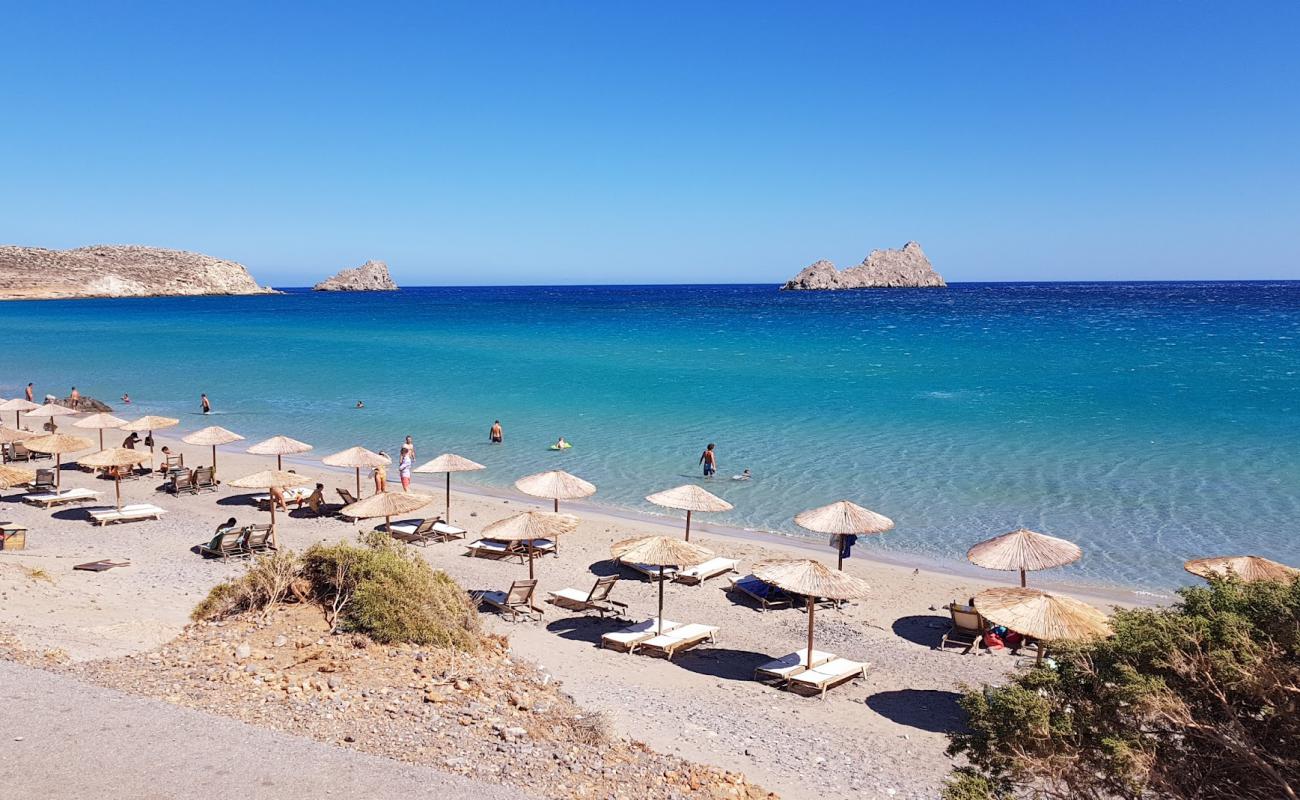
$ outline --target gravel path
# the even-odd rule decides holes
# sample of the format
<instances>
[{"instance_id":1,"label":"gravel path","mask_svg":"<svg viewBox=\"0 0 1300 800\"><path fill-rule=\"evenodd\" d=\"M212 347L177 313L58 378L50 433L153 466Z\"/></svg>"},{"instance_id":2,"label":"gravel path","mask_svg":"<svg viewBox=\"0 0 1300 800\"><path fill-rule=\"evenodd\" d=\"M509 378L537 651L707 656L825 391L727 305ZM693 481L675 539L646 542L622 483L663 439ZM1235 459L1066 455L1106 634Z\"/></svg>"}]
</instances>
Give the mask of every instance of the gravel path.
<instances>
[{"instance_id":1,"label":"gravel path","mask_svg":"<svg viewBox=\"0 0 1300 800\"><path fill-rule=\"evenodd\" d=\"M277 733L154 700L132 697L37 669L0 661L0 685L5 686L5 702L0 704L0 731L4 732L5 759L0 760L0 783L5 797L55 797L71 800L79 798L130 797L145 800L203 797L213 800L318 800L323 797L356 798L431 797L485 800L527 799L519 790L480 782Z\"/></svg>"}]
</instances>

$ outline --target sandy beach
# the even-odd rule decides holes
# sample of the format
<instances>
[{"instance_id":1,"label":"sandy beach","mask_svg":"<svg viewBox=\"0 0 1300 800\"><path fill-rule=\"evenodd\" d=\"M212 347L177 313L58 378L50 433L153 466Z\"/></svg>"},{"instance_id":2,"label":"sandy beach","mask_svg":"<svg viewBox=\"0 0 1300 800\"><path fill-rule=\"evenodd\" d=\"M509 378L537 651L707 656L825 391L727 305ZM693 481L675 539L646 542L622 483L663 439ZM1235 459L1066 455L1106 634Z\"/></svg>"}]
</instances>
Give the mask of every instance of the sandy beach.
<instances>
[{"instance_id":1,"label":"sandy beach","mask_svg":"<svg viewBox=\"0 0 1300 800\"><path fill-rule=\"evenodd\" d=\"M490 630L506 635L515 654L543 666L582 707L608 712L620 733L662 752L744 773L749 779L787 798L933 797L949 767L944 732L961 723L955 702L960 685L996 681L1016 664L1009 652L978 655L932 649L947 626L942 605L1014 579L1010 574L965 575L867 559L869 543L846 562L846 569L872 584L871 598L817 615L817 648L869 663L868 678L833 689L824 702L771 688L751 680L754 666L803 646L808 618L798 609L761 610L727 593L724 576L693 586L674 583L666 586L666 617L720 626L719 640L668 660L599 649L596 642L617 624L547 606L544 621L512 623L485 611ZM153 652L184 630L191 610L213 584L243 572L244 563L203 559L190 550L229 516L244 524L268 520L248 500L249 492L224 486L216 493L176 497L157 490L162 481L145 479L123 483L124 502L153 502L168 511L161 520L93 527L80 507L45 511L19 502L19 491L5 491L0 517L29 527L27 550L0 554L0 599L6 611L2 629L31 652L63 655L76 662ZM586 591L598 575L620 575L613 594L638 620L654 615L656 586L611 562L609 546L619 539L651 534L681 535L681 520L624 517L588 504L563 504L582 519L578 531L560 540L558 556L538 560L539 595L568 586ZM713 528L706 523L695 525L692 540L740 563L741 575L757 561L775 556L816 557L834 565L831 549ZM468 589L506 589L512 580L527 578L527 564L468 557L461 542L411 548ZM550 503L526 497L454 492L451 519L473 535L493 520ZM347 537L371 525L277 514L279 547L295 549ZM231 446L219 452L220 477L227 480L275 465L272 459L248 455ZM286 466L324 482L333 500L335 487L353 487L354 475L299 458ZM63 486L100 489L111 502L113 485L81 471L64 468ZM185 453L187 464L209 462L208 450L159 436L157 441ZM99 573L72 571L73 564L100 559L130 561L130 566ZM1100 607L1134 601L1134 595L1075 592ZM417 476L412 488L441 497L441 476ZM435 515L442 505L436 501L422 512ZM1051 585L1035 574L1032 585Z\"/></svg>"}]
</instances>

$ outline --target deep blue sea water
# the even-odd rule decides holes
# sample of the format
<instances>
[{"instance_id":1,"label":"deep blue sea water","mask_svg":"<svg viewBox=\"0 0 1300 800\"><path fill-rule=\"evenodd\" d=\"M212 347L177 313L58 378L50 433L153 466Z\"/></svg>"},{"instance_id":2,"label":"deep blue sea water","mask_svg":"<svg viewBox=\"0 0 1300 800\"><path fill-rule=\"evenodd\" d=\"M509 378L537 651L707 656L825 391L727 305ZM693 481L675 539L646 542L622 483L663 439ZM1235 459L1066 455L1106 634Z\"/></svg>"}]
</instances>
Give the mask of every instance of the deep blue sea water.
<instances>
[{"instance_id":1,"label":"deep blue sea water","mask_svg":"<svg viewBox=\"0 0 1300 800\"><path fill-rule=\"evenodd\" d=\"M770 286L423 288L388 294L331 294L293 291L281 296L1 303L0 397L16 396L27 381L62 396L70 385L111 402L127 390L136 402L126 414L160 413L183 417L182 431L215 422L256 440L278 432L313 443L319 455L356 444L393 451L408 432L416 438L421 460L452 450L490 466L463 479L501 487L530 472L559 466L597 483L601 503L650 511L643 495L693 479L704 443L717 442L723 478L749 467L757 478L748 484L716 479L710 488L735 503L735 511L710 520L794 533L793 514L845 496L896 519L897 529L873 540L869 547L958 560L974 541L1021 525L1073 539L1086 556L1062 578L1163 588L1182 583L1181 561L1199 555L1250 552L1300 564L1300 282L1260 283L966 284L945 289L782 294ZM505 447L486 445L488 427L498 417L506 428ZM208 421L196 414L200 390L208 392L218 413ZM561 434L576 446L563 454L545 449Z\"/></svg>"}]
</instances>

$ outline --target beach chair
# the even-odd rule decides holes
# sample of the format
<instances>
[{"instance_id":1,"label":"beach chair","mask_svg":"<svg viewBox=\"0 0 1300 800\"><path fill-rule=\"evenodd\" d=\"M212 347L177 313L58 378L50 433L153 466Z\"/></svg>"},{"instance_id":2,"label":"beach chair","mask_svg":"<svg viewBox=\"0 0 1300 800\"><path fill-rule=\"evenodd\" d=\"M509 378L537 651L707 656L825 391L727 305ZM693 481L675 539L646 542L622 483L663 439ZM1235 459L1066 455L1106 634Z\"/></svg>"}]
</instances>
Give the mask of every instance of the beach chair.
<instances>
[{"instance_id":1,"label":"beach chair","mask_svg":"<svg viewBox=\"0 0 1300 800\"><path fill-rule=\"evenodd\" d=\"M597 579L591 591L586 593L570 588L549 592L547 601L562 608L585 613L595 610L602 618L607 613L618 614L627 609L627 604L609 599L609 595L618 580L618 576L605 576Z\"/></svg>"},{"instance_id":2,"label":"beach chair","mask_svg":"<svg viewBox=\"0 0 1300 800\"><path fill-rule=\"evenodd\" d=\"M628 562L616 559L616 562L621 566L639 573L643 575L652 581L658 581L660 578L660 567L658 566ZM672 580L675 576L677 572L677 567L673 566L662 566L664 580Z\"/></svg>"},{"instance_id":3,"label":"beach chair","mask_svg":"<svg viewBox=\"0 0 1300 800\"><path fill-rule=\"evenodd\" d=\"M394 538L414 544L426 546L429 540L438 540L438 534L434 531L434 527L438 520L433 518L418 520L411 520L392 523L386 527L386 532ZM379 530L384 528L375 528Z\"/></svg>"},{"instance_id":4,"label":"beach chair","mask_svg":"<svg viewBox=\"0 0 1300 800\"><path fill-rule=\"evenodd\" d=\"M765 582L753 575L749 574L740 578L729 578L728 592L735 591L745 595L759 604L760 610L765 611L782 603L793 604L793 598L781 589Z\"/></svg>"},{"instance_id":5,"label":"beach chair","mask_svg":"<svg viewBox=\"0 0 1300 800\"><path fill-rule=\"evenodd\" d=\"M193 494L197 494L198 490L194 482L192 474L188 470L180 469L169 474L171 479L167 486L167 491L178 496L183 493Z\"/></svg>"},{"instance_id":6,"label":"beach chair","mask_svg":"<svg viewBox=\"0 0 1300 800\"><path fill-rule=\"evenodd\" d=\"M215 467L197 467L194 471L192 479L195 491L218 491L218 482L215 476Z\"/></svg>"},{"instance_id":7,"label":"beach chair","mask_svg":"<svg viewBox=\"0 0 1300 800\"><path fill-rule=\"evenodd\" d=\"M208 543L199 545L199 553L205 557L226 560L233 556L239 556L244 554L244 541L247 530L233 527L224 530L215 536Z\"/></svg>"},{"instance_id":8,"label":"beach chair","mask_svg":"<svg viewBox=\"0 0 1300 800\"><path fill-rule=\"evenodd\" d=\"M617 631L602 634L601 647L624 650L631 653L635 646L656 636L659 631L666 633L681 626L680 623L664 619L661 626L659 618L652 618L627 627Z\"/></svg>"},{"instance_id":9,"label":"beach chair","mask_svg":"<svg viewBox=\"0 0 1300 800\"><path fill-rule=\"evenodd\" d=\"M31 461L33 458L33 453L26 448L21 442L15 442L7 446L6 457L6 461Z\"/></svg>"},{"instance_id":10,"label":"beach chair","mask_svg":"<svg viewBox=\"0 0 1300 800\"><path fill-rule=\"evenodd\" d=\"M484 538L467 544L467 554L476 557L503 558L518 557L521 562L527 558L529 542L504 541ZM543 539L530 540L535 557L550 554L555 555L555 545L551 540Z\"/></svg>"},{"instance_id":11,"label":"beach chair","mask_svg":"<svg viewBox=\"0 0 1300 800\"><path fill-rule=\"evenodd\" d=\"M671 660L677 653L705 642L715 642L719 627L698 624L686 624L664 632L649 639L632 645L632 652L644 650L662 654Z\"/></svg>"},{"instance_id":12,"label":"beach chair","mask_svg":"<svg viewBox=\"0 0 1300 800\"><path fill-rule=\"evenodd\" d=\"M457 539L465 539L467 536L467 530L454 526L440 519L438 519L433 522L432 531L438 541L445 542Z\"/></svg>"},{"instance_id":13,"label":"beach chair","mask_svg":"<svg viewBox=\"0 0 1300 800\"><path fill-rule=\"evenodd\" d=\"M24 495L23 501L29 503L42 506L48 509L56 505L78 502L86 502L98 499L102 492L81 488L76 488L54 492L33 493Z\"/></svg>"},{"instance_id":14,"label":"beach chair","mask_svg":"<svg viewBox=\"0 0 1300 800\"><path fill-rule=\"evenodd\" d=\"M342 501L345 506L358 502L358 500L348 489L338 488L336 490ZM340 508L339 516L344 519L355 520L359 518L350 517L342 512Z\"/></svg>"},{"instance_id":15,"label":"beach chair","mask_svg":"<svg viewBox=\"0 0 1300 800\"><path fill-rule=\"evenodd\" d=\"M184 459L182 453L165 455L163 466L163 472L170 472L184 469Z\"/></svg>"},{"instance_id":16,"label":"beach chair","mask_svg":"<svg viewBox=\"0 0 1300 800\"><path fill-rule=\"evenodd\" d=\"M961 646L965 653L975 651L983 645L983 635L988 626L982 617L974 607L953 602L947 606L952 620L948 631L943 634L938 649L945 650L953 646Z\"/></svg>"},{"instance_id":17,"label":"beach chair","mask_svg":"<svg viewBox=\"0 0 1300 800\"><path fill-rule=\"evenodd\" d=\"M37 469L35 481L30 485L34 493L45 491L52 492L56 490L56 475L54 469Z\"/></svg>"},{"instance_id":18,"label":"beach chair","mask_svg":"<svg viewBox=\"0 0 1300 800\"><path fill-rule=\"evenodd\" d=\"M479 603L486 603L505 613L510 613L512 621L517 621L521 617L533 619L533 612L542 613L541 609L533 605L533 599L537 585L537 580L513 581L508 592L488 591L473 593L472 598Z\"/></svg>"},{"instance_id":19,"label":"beach chair","mask_svg":"<svg viewBox=\"0 0 1300 800\"><path fill-rule=\"evenodd\" d=\"M114 508L90 509L88 513L93 524L103 526L110 523L154 519L160 519L165 510L151 504L124 505L121 509Z\"/></svg>"},{"instance_id":20,"label":"beach chair","mask_svg":"<svg viewBox=\"0 0 1300 800\"><path fill-rule=\"evenodd\" d=\"M678 570L673 579L677 582L690 585L697 585L713 577L727 573L736 571L739 562L734 559L716 557L701 564L685 569Z\"/></svg>"},{"instance_id":21,"label":"beach chair","mask_svg":"<svg viewBox=\"0 0 1300 800\"><path fill-rule=\"evenodd\" d=\"M809 689L819 693L822 700L824 701L827 690L832 687L857 678L865 678L868 664L841 658L837 658L823 664L809 668L791 676L788 680L787 686Z\"/></svg>"},{"instance_id":22,"label":"beach chair","mask_svg":"<svg viewBox=\"0 0 1300 800\"><path fill-rule=\"evenodd\" d=\"M789 678L810 668L819 666L835 659L835 655L815 650L812 651L812 659L809 663L807 649L802 649L798 652L792 653L764 664L755 669L754 676L755 680L776 680L782 683L786 682Z\"/></svg>"},{"instance_id":23,"label":"beach chair","mask_svg":"<svg viewBox=\"0 0 1300 800\"><path fill-rule=\"evenodd\" d=\"M274 538L274 527L269 524L253 524L245 528L243 547L247 554L255 554L278 549L273 545Z\"/></svg>"}]
</instances>

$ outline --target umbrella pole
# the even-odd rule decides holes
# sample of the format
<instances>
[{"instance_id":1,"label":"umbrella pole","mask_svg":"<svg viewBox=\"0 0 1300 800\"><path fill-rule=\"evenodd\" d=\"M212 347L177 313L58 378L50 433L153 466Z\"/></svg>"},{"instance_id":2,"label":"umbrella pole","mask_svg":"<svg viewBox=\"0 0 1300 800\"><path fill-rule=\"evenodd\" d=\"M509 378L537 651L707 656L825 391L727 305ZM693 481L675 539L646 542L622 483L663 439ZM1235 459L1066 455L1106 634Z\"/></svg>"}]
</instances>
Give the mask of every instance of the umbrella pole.
<instances>
[{"instance_id":1,"label":"umbrella pole","mask_svg":"<svg viewBox=\"0 0 1300 800\"><path fill-rule=\"evenodd\" d=\"M360 483L360 469L358 466L356 469L356 495L359 500L361 496Z\"/></svg>"},{"instance_id":2,"label":"umbrella pole","mask_svg":"<svg viewBox=\"0 0 1300 800\"><path fill-rule=\"evenodd\" d=\"M450 472L446 472L446 521L450 524L450 501L451 497L450 492Z\"/></svg>"},{"instance_id":3,"label":"umbrella pole","mask_svg":"<svg viewBox=\"0 0 1300 800\"><path fill-rule=\"evenodd\" d=\"M662 635L662 628L664 581L664 568L661 564L659 571L659 594L658 603L657 634Z\"/></svg>"},{"instance_id":4,"label":"umbrella pole","mask_svg":"<svg viewBox=\"0 0 1300 800\"><path fill-rule=\"evenodd\" d=\"M837 545L837 570L842 571L843 567L843 542L842 535L837 535L836 539Z\"/></svg>"},{"instance_id":5,"label":"umbrella pole","mask_svg":"<svg viewBox=\"0 0 1300 800\"><path fill-rule=\"evenodd\" d=\"M1044 656L1044 652L1046 648L1044 643L1040 641L1037 644L1037 653L1035 667L1041 667Z\"/></svg>"},{"instance_id":6,"label":"umbrella pole","mask_svg":"<svg viewBox=\"0 0 1300 800\"><path fill-rule=\"evenodd\" d=\"M212 448L213 472L214 480L216 475L217 465L216 445L213 445Z\"/></svg>"},{"instance_id":7,"label":"umbrella pole","mask_svg":"<svg viewBox=\"0 0 1300 800\"><path fill-rule=\"evenodd\" d=\"M61 453L56 453L56 494L61 487Z\"/></svg>"},{"instance_id":8,"label":"umbrella pole","mask_svg":"<svg viewBox=\"0 0 1300 800\"><path fill-rule=\"evenodd\" d=\"M810 668L813 662L814 624L815 599L812 595L807 596L809 625L808 631L807 650L807 659L806 666Z\"/></svg>"},{"instance_id":9,"label":"umbrella pole","mask_svg":"<svg viewBox=\"0 0 1300 800\"><path fill-rule=\"evenodd\" d=\"M559 513L559 505L558 498L554 498L554 513Z\"/></svg>"},{"instance_id":10,"label":"umbrella pole","mask_svg":"<svg viewBox=\"0 0 1300 800\"><path fill-rule=\"evenodd\" d=\"M689 541L690 537L690 527L692 511L688 509L686 514L685 537L685 541Z\"/></svg>"},{"instance_id":11,"label":"umbrella pole","mask_svg":"<svg viewBox=\"0 0 1300 800\"><path fill-rule=\"evenodd\" d=\"M277 454L277 471L282 470L282 456L279 454Z\"/></svg>"},{"instance_id":12,"label":"umbrella pole","mask_svg":"<svg viewBox=\"0 0 1300 800\"><path fill-rule=\"evenodd\" d=\"M533 580L535 576L534 573L534 549L531 539L528 543L529 569L529 579Z\"/></svg>"},{"instance_id":13,"label":"umbrella pole","mask_svg":"<svg viewBox=\"0 0 1300 800\"><path fill-rule=\"evenodd\" d=\"M270 508L270 524L271 528L270 532L271 544L278 549L278 546L275 540L275 498L272 496L269 504Z\"/></svg>"},{"instance_id":14,"label":"umbrella pole","mask_svg":"<svg viewBox=\"0 0 1300 800\"><path fill-rule=\"evenodd\" d=\"M99 431L99 442L101 451L104 449L103 438L104 433L102 427Z\"/></svg>"},{"instance_id":15,"label":"umbrella pole","mask_svg":"<svg viewBox=\"0 0 1300 800\"><path fill-rule=\"evenodd\" d=\"M1026 588L1026 570L1022 569L1020 571L1020 584L1022 588Z\"/></svg>"},{"instance_id":16,"label":"umbrella pole","mask_svg":"<svg viewBox=\"0 0 1300 800\"><path fill-rule=\"evenodd\" d=\"M120 488L121 479L120 474L120 467L115 469L115 485L117 508L120 512L122 506Z\"/></svg>"}]
</instances>

